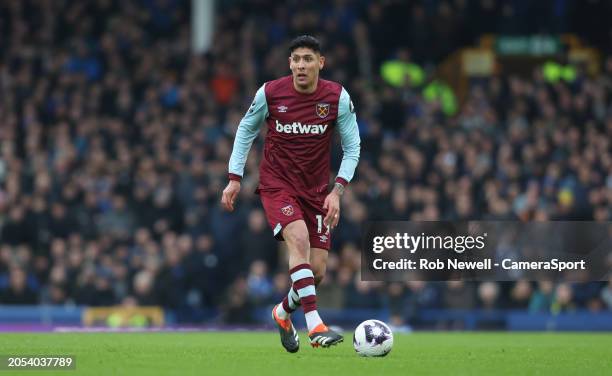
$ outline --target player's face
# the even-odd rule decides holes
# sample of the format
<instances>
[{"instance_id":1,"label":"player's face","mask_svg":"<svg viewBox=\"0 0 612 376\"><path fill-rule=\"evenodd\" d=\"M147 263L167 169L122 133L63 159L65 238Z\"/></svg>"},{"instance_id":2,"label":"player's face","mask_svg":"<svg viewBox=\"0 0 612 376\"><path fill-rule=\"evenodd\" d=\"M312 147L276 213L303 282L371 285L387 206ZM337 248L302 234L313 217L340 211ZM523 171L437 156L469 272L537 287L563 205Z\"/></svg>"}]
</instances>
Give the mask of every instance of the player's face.
<instances>
[{"instance_id":1,"label":"player's face","mask_svg":"<svg viewBox=\"0 0 612 376\"><path fill-rule=\"evenodd\" d=\"M294 84L302 91L307 91L314 87L319 75L319 71L324 67L325 58L318 53L308 48L301 47L294 50L289 58L289 63L293 76Z\"/></svg>"}]
</instances>

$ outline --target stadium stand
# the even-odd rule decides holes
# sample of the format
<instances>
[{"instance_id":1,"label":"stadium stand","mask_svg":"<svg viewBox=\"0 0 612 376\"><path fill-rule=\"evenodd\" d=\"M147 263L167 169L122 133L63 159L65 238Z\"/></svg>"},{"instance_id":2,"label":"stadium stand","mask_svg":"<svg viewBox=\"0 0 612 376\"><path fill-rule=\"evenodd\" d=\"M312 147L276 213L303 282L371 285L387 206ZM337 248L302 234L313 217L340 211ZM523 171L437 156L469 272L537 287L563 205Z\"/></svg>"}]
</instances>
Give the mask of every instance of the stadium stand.
<instances>
[{"instance_id":1,"label":"stadium stand","mask_svg":"<svg viewBox=\"0 0 612 376\"><path fill-rule=\"evenodd\" d=\"M190 53L189 1L32 1L8 0L0 2L0 305L162 306L183 323L214 317L224 323L251 323L259 321L258 310L277 302L288 289L282 250L272 237L255 193L261 136L248 161L237 213L225 213L218 206L235 130L259 84L287 73L286 41L297 34L312 33L322 38L327 62L323 77L343 82L355 101L362 138L362 157L355 180L343 197L341 222L333 237L328 274L319 292L320 306L332 309L386 309L394 325L421 323L437 316L436 327L472 328L482 312L519 311L514 316L484 321L483 328L504 325L524 329L521 313L603 312L612 310L612 281L583 283L520 282L496 283L384 283L359 281L359 249L361 229L365 220L435 220L482 219L611 221L612 217L612 62L609 23L605 18L608 2L563 1L556 17L549 16L547 5L510 1L500 8L490 7L491 1L366 2L289 2L268 13L269 1L223 2L218 11L212 50L199 56ZM420 87L388 85L379 75L380 65L401 55L424 67L429 84L436 65L457 48L472 44L483 32L525 33L577 31L604 54L599 74L592 77L579 68L574 81L547 82L538 67L529 76L499 75L473 82L455 117L446 115L439 101L427 101ZM469 318L434 313L449 308L471 312ZM340 144L334 147L333 169L339 168ZM523 14L530 14L525 23L515 21Z\"/></svg>"}]
</instances>

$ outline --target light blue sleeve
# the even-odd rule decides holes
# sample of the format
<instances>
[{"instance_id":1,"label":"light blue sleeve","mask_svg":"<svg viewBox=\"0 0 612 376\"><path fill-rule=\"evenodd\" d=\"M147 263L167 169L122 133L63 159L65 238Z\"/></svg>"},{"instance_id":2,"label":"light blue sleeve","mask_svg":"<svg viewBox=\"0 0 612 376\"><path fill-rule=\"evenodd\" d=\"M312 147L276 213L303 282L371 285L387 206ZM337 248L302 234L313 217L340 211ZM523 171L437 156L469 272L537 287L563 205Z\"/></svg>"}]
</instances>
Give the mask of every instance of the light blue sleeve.
<instances>
[{"instance_id":1,"label":"light blue sleeve","mask_svg":"<svg viewBox=\"0 0 612 376\"><path fill-rule=\"evenodd\" d=\"M256 92L254 100L250 107L240 122L237 130L232 152L229 163L229 173L241 176L242 178L244 171L244 167L251 147L254 140L257 136L261 125L268 116L268 108L265 93L265 84Z\"/></svg>"},{"instance_id":2,"label":"light blue sleeve","mask_svg":"<svg viewBox=\"0 0 612 376\"><path fill-rule=\"evenodd\" d=\"M343 157L337 177L350 182L353 177L359 160L360 152L360 139L354 106L347 91L343 87L339 99L337 125L341 140L343 152Z\"/></svg>"}]
</instances>

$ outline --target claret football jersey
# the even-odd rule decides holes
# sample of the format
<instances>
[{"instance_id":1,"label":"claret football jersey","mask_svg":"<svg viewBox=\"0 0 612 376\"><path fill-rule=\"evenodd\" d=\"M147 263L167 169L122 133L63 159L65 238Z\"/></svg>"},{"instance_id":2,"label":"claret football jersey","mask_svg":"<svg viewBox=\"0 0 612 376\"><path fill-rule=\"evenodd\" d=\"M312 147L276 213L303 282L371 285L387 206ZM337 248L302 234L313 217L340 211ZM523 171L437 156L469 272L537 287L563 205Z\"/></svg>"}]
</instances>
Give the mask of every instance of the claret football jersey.
<instances>
[{"instance_id":1,"label":"claret football jersey","mask_svg":"<svg viewBox=\"0 0 612 376\"><path fill-rule=\"evenodd\" d=\"M304 197L318 197L328 191L331 145L333 134L337 129L341 137L343 156L340 169L335 180L345 185L352 179L359 158L360 148L360 140L354 107L346 90L339 84L335 82L319 79L316 90L309 94L301 93L294 89L292 76L287 76L264 84L257 92L253 102L239 125L229 165L230 178L242 177L247 156L253 141L259 132L261 125L265 123L268 129L265 140L261 164L258 191L282 189Z\"/></svg>"}]
</instances>

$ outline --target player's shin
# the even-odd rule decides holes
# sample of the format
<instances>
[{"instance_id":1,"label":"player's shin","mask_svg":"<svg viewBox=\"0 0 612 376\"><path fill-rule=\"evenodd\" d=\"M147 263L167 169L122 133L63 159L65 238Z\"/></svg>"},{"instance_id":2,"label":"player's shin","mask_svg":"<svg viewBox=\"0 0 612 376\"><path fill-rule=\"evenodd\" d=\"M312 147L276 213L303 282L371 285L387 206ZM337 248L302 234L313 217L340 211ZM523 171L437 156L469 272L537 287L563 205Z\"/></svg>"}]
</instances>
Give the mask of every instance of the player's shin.
<instances>
[{"instance_id":1,"label":"player's shin","mask_svg":"<svg viewBox=\"0 0 612 376\"><path fill-rule=\"evenodd\" d=\"M317 311L316 300L316 292L313 273L309 264L305 263L296 266L290 270L291 278L298 295L305 314L308 330L311 331L323 322Z\"/></svg>"}]
</instances>

